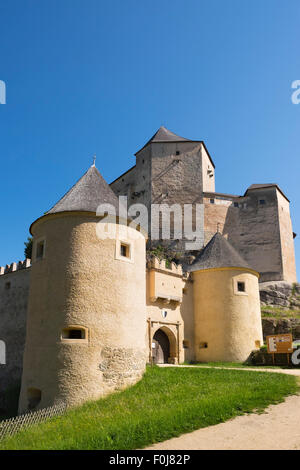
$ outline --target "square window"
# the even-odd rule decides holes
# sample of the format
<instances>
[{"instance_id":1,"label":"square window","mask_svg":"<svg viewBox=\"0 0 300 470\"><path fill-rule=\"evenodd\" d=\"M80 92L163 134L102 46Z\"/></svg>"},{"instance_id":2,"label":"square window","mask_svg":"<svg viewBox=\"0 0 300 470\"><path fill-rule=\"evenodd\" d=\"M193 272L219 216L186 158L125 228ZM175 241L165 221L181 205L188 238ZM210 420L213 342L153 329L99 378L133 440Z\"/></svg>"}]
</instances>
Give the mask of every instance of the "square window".
<instances>
[{"instance_id":1,"label":"square window","mask_svg":"<svg viewBox=\"0 0 300 470\"><path fill-rule=\"evenodd\" d=\"M234 207L239 207L239 203L238 202L234 202Z\"/></svg>"},{"instance_id":2,"label":"square window","mask_svg":"<svg viewBox=\"0 0 300 470\"><path fill-rule=\"evenodd\" d=\"M176 153L176 155L180 155L180 151L177 150Z\"/></svg>"},{"instance_id":3,"label":"square window","mask_svg":"<svg viewBox=\"0 0 300 470\"><path fill-rule=\"evenodd\" d=\"M123 239L124 240L117 240L115 246L115 259L124 262L134 263L134 244L128 241Z\"/></svg>"},{"instance_id":4,"label":"square window","mask_svg":"<svg viewBox=\"0 0 300 470\"><path fill-rule=\"evenodd\" d=\"M261 199L260 201L259 199L259 203L260 205L264 205L265 204L265 200Z\"/></svg>"},{"instance_id":5,"label":"square window","mask_svg":"<svg viewBox=\"0 0 300 470\"><path fill-rule=\"evenodd\" d=\"M240 282L240 280L237 284L237 288L238 292L245 292L245 282Z\"/></svg>"},{"instance_id":6,"label":"square window","mask_svg":"<svg viewBox=\"0 0 300 470\"><path fill-rule=\"evenodd\" d=\"M121 243L120 246L120 254L122 257L126 257L129 258L130 256L130 249L129 245L125 244L126 243Z\"/></svg>"},{"instance_id":7,"label":"square window","mask_svg":"<svg viewBox=\"0 0 300 470\"><path fill-rule=\"evenodd\" d=\"M215 203L215 200L214 199L210 199L210 203L213 204Z\"/></svg>"},{"instance_id":8,"label":"square window","mask_svg":"<svg viewBox=\"0 0 300 470\"><path fill-rule=\"evenodd\" d=\"M189 346L189 341L187 340L183 340L183 347L184 349L188 349L190 345Z\"/></svg>"}]
</instances>

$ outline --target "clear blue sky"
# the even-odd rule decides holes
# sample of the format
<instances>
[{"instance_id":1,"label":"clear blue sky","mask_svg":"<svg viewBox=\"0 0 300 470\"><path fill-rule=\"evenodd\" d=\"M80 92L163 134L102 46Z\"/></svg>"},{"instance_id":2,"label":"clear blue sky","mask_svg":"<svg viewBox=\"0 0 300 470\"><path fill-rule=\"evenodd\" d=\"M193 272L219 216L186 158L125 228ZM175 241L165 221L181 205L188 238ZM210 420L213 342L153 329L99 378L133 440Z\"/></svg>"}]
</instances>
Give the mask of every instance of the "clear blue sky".
<instances>
[{"instance_id":1,"label":"clear blue sky","mask_svg":"<svg viewBox=\"0 0 300 470\"><path fill-rule=\"evenodd\" d=\"M93 154L97 153L97 166L107 181L111 181L134 164L133 154L162 125L187 138L204 140L216 164L216 191L242 194L251 183L277 182L290 199L294 231L299 233L296 245L300 267L300 195L299 169L300 106L291 103L291 82L300 78L300 1L258 0L108 0L0 0L0 78L7 84L7 105L0 105L1 202L0 265L23 259L23 243L27 236L30 223L53 205L91 164Z\"/></svg>"}]
</instances>

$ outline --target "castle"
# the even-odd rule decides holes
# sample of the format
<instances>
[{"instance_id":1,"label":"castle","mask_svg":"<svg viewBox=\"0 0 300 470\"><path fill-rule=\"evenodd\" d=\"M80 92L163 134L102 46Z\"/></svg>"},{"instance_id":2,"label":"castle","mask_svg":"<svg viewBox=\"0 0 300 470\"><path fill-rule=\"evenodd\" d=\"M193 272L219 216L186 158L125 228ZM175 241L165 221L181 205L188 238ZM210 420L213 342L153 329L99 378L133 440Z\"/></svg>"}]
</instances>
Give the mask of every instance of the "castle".
<instances>
[{"instance_id":1,"label":"castle","mask_svg":"<svg viewBox=\"0 0 300 470\"><path fill-rule=\"evenodd\" d=\"M215 166L203 141L194 141L182 138L162 127L136 155L136 165L108 186L94 164L57 204L32 224L29 230L33 236L32 260L12 264L0 269L0 339L6 344L6 364L0 364L0 408L4 413L18 401L20 413L48 406L62 400L68 405L75 405L101 396L134 383L143 375L146 363L180 363L186 361L244 361L252 351L263 345L258 281L284 280L291 283L296 281L293 235L288 200L277 184L257 184L250 186L242 196L215 193ZM138 203L147 207L151 219L152 203L204 205L204 245L190 257L181 256L179 263L157 258L151 251L146 252L146 245L151 247L151 235L120 213L118 196L128 196L129 206ZM98 210L100 203L114 208L116 217ZM98 228L101 222L113 236L99 237ZM183 249L175 239L176 251Z\"/></svg>"}]
</instances>

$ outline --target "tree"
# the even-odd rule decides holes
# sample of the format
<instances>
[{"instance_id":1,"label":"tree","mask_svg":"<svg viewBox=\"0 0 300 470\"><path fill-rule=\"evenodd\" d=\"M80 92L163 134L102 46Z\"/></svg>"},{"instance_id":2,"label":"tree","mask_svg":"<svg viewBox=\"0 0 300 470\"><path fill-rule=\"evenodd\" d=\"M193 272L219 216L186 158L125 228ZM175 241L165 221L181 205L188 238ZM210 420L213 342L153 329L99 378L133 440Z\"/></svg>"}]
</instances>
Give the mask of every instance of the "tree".
<instances>
[{"instance_id":1,"label":"tree","mask_svg":"<svg viewBox=\"0 0 300 470\"><path fill-rule=\"evenodd\" d=\"M24 242L25 247L24 251L24 255L26 259L31 259L32 257L32 251L33 237L28 237L26 242Z\"/></svg>"}]
</instances>

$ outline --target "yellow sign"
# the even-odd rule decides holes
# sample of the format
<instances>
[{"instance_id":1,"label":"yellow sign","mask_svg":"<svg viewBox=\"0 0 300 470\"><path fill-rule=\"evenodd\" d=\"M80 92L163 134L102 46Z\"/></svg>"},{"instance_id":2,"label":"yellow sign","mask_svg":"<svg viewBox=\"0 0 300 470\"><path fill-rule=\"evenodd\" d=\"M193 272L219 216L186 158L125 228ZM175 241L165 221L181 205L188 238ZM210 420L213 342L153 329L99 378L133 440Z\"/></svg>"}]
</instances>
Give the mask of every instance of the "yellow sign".
<instances>
[{"instance_id":1,"label":"yellow sign","mask_svg":"<svg viewBox=\"0 0 300 470\"><path fill-rule=\"evenodd\" d=\"M279 334L277 335L271 335L266 337L267 343L268 353L274 354L279 353L292 353L293 351L293 347L292 343L293 339L291 334Z\"/></svg>"}]
</instances>

